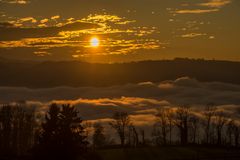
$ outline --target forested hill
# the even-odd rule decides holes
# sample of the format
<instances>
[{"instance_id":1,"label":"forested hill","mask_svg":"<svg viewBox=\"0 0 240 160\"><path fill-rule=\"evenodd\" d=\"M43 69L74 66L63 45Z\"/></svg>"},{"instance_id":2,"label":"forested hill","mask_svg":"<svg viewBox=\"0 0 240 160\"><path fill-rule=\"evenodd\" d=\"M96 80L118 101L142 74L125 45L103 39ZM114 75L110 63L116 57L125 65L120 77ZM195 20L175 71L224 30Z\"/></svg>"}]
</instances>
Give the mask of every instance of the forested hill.
<instances>
[{"instance_id":1,"label":"forested hill","mask_svg":"<svg viewBox=\"0 0 240 160\"><path fill-rule=\"evenodd\" d=\"M240 84L240 62L216 61L181 59L177 59L173 60L147 61L127 63L107 64L96 64L75 61L57 62L52 61L44 62L9 61L4 60L0 60L0 86L19 86L33 88L43 88L61 86L71 86L75 87L88 86L109 86L130 83L147 82L145 81L158 82L168 80L173 80L180 77L187 76L194 78L200 81L215 81Z\"/></svg>"}]
</instances>

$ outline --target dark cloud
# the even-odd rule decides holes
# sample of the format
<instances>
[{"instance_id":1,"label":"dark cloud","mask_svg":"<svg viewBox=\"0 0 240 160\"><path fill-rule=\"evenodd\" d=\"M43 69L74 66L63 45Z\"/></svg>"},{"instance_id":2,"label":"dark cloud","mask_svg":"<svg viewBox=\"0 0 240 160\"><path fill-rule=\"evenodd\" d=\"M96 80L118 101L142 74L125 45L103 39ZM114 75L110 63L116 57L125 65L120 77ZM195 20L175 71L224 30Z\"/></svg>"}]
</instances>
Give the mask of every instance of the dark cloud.
<instances>
[{"instance_id":1,"label":"dark cloud","mask_svg":"<svg viewBox=\"0 0 240 160\"><path fill-rule=\"evenodd\" d=\"M33 38L52 37L57 37L59 32L64 31L77 31L87 29L95 28L100 27L96 24L87 23L81 22L74 22L76 23L72 23L61 26L58 27L58 26L38 28L28 28L18 27L14 27L9 23L1 23L0 26L0 41L14 41L19 40L25 38Z\"/></svg>"},{"instance_id":2,"label":"dark cloud","mask_svg":"<svg viewBox=\"0 0 240 160\"><path fill-rule=\"evenodd\" d=\"M6 28L10 28L14 27L14 25L10 23L6 22L0 22L0 29Z\"/></svg>"}]
</instances>

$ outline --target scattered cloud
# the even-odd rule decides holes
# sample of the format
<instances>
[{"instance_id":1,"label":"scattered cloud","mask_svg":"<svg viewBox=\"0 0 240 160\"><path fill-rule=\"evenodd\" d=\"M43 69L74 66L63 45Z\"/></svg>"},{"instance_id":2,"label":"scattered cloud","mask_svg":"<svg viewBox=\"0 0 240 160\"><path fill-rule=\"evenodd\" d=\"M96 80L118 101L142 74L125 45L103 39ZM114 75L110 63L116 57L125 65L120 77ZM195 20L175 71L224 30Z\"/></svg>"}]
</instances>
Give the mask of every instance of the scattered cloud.
<instances>
[{"instance_id":1,"label":"scattered cloud","mask_svg":"<svg viewBox=\"0 0 240 160\"><path fill-rule=\"evenodd\" d=\"M216 12L220 10L218 9L186 9L188 10L182 9L184 10L179 10L175 11L175 13L180 14L198 14L207 13Z\"/></svg>"},{"instance_id":2,"label":"scattered cloud","mask_svg":"<svg viewBox=\"0 0 240 160\"><path fill-rule=\"evenodd\" d=\"M2 2L3 3L16 4L20 4L21 5L30 3L30 1L28 0L0 0L0 4Z\"/></svg>"},{"instance_id":3,"label":"scattered cloud","mask_svg":"<svg viewBox=\"0 0 240 160\"><path fill-rule=\"evenodd\" d=\"M47 56L52 54L48 53L50 52L42 51L36 51L33 53L37 56L38 56L42 57L47 55Z\"/></svg>"},{"instance_id":4,"label":"scattered cloud","mask_svg":"<svg viewBox=\"0 0 240 160\"><path fill-rule=\"evenodd\" d=\"M40 19L40 23L45 23L49 21L50 20L46 18L41 20Z\"/></svg>"},{"instance_id":5,"label":"scattered cloud","mask_svg":"<svg viewBox=\"0 0 240 160\"><path fill-rule=\"evenodd\" d=\"M202 14L207 13L216 12L220 11L220 9L229 4L232 3L232 0L208 0L207 2L197 3L194 4L196 5L192 5L184 3L181 6L185 8L189 8L187 9L180 9L173 12L173 13L178 14ZM196 8L196 6L202 7L206 7L204 8Z\"/></svg>"},{"instance_id":6,"label":"scattered cloud","mask_svg":"<svg viewBox=\"0 0 240 160\"><path fill-rule=\"evenodd\" d=\"M91 14L85 18L80 19L68 18L65 20L61 20L59 15L53 16L49 18L40 19L36 19L33 17L25 17L10 21L8 23L15 26L10 28L6 23L0 33L1 34L0 41L0 48L35 48L40 49L44 48L47 49L65 47L78 48L70 55L74 58L86 57L96 55L125 54L134 53L139 50L149 50L158 49L165 43L162 43L158 40L152 37L152 35L160 33L156 27L134 26L129 25L137 22L134 20L129 20L116 15L104 14ZM97 35L100 38L100 49L93 51L88 40L92 37ZM34 55L48 56L48 54L36 54Z\"/></svg>"},{"instance_id":7,"label":"scattered cloud","mask_svg":"<svg viewBox=\"0 0 240 160\"><path fill-rule=\"evenodd\" d=\"M201 36L205 36L208 34L204 33L188 33L190 34L185 34L180 37L185 38L193 38Z\"/></svg>"},{"instance_id":8,"label":"scattered cloud","mask_svg":"<svg viewBox=\"0 0 240 160\"><path fill-rule=\"evenodd\" d=\"M233 1L231 0L209 0L208 2L200 3L199 6L204 6L214 8L221 8L231 3Z\"/></svg>"},{"instance_id":9,"label":"scattered cloud","mask_svg":"<svg viewBox=\"0 0 240 160\"><path fill-rule=\"evenodd\" d=\"M59 19L61 17L58 15L54 15L56 16L52 16L51 19L54 20Z\"/></svg>"}]
</instances>

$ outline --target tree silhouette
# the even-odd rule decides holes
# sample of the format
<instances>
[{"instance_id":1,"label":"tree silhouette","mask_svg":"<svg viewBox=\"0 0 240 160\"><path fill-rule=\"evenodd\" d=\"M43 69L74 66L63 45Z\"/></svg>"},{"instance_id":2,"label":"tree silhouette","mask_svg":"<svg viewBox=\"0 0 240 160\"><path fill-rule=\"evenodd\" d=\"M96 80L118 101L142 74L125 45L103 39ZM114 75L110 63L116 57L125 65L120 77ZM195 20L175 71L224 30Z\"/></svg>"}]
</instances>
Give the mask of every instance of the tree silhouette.
<instances>
[{"instance_id":1,"label":"tree silhouette","mask_svg":"<svg viewBox=\"0 0 240 160\"><path fill-rule=\"evenodd\" d=\"M216 114L216 125L217 139L217 143L218 145L222 145L222 136L223 128L225 125L226 123L227 125L228 120L226 116L223 112L220 112Z\"/></svg>"},{"instance_id":2,"label":"tree silhouette","mask_svg":"<svg viewBox=\"0 0 240 160\"><path fill-rule=\"evenodd\" d=\"M95 125L94 123L94 128L93 141L93 145L94 147L99 148L103 147L106 143L106 138L104 134L104 128L100 123L96 123Z\"/></svg>"},{"instance_id":3,"label":"tree silhouette","mask_svg":"<svg viewBox=\"0 0 240 160\"><path fill-rule=\"evenodd\" d=\"M4 105L0 107L0 151L2 154L9 155L22 155L27 153L33 145L34 141L34 132L36 127L35 118L35 109L31 107L27 106L23 104L15 104L13 105Z\"/></svg>"},{"instance_id":4,"label":"tree silhouette","mask_svg":"<svg viewBox=\"0 0 240 160\"><path fill-rule=\"evenodd\" d=\"M213 117L215 116L216 110L216 106L215 108L212 104L208 104L203 112L204 121L203 124L204 131L205 137L205 143L208 144L210 143L210 139L212 135L212 125Z\"/></svg>"},{"instance_id":5,"label":"tree silhouette","mask_svg":"<svg viewBox=\"0 0 240 160\"><path fill-rule=\"evenodd\" d=\"M11 140L12 126L11 128L12 124L13 116L12 107L8 105L7 106L3 106L1 109L0 114L1 130L1 151L6 154L8 152L10 152L11 148Z\"/></svg>"},{"instance_id":6,"label":"tree silhouette","mask_svg":"<svg viewBox=\"0 0 240 160\"><path fill-rule=\"evenodd\" d=\"M226 131L228 142L227 143L231 146L233 143L232 139L233 139L235 124L235 121L234 120L230 120L226 125L227 125L227 130Z\"/></svg>"},{"instance_id":7,"label":"tree silhouette","mask_svg":"<svg viewBox=\"0 0 240 160\"><path fill-rule=\"evenodd\" d=\"M157 116L157 120L156 125L157 126L160 128L160 132L159 130L160 135L159 135L162 141L163 146L164 145L167 145L167 137L170 131L170 125L169 120L168 122L170 116L169 115L169 110L165 108L161 108L160 110L159 108L158 114L155 116Z\"/></svg>"},{"instance_id":8,"label":"tree silhouette","mask_svg":"<svg viewBox=\"0 0 240 160\"><path fill-rule=\"evenodd\" d=\"M110 126L114 129L115 129L119 136L121 142L121 146L124 146L125 145L126 133L128 126L129 128L130 123L130 119L128 113L124 112L116 112L113 116L113 120L114 121L110 122Z\"/></svg>"},{"instance_id":9,"label":"tree silhouette","mask_svg":"<svg viewBox=\"0 0 240 160\"><path fill-rule=\"evenodd\" d=\"M59 142L58 138L59 134L60 116L59 118L60 112L60 107L57 106L57 104L52 104L49 109L48 113L45 116L45 122L42 123L42 128L43 130L40 136L40 143L43 144L49 144L49 145L53 144L57 144Z\"/></svg>"},{"instance_id":10,"label":"tree silhouette","mask_svg":"<svg viewBox=\"0 0 240 160\"><path fill-rule=\"evenodd\" d=\"M83 156L83 152L86 150L87 144L86 137L84 134L84 129L82 126L82 120L78 115L78 111L73 107L69 105L63 105L62 107L58 107L56 104L52 104L45 118L45 122L41 125L43 130L40 136L39 145L36 151L36 158L43 159L75 159L79 157Z\"/></svg>"},{"instance_id":11,"label":"tree silhouette","mask_svg":"<svg viewBox=\"0 0 240 160\"><path fill-rule=\"evenodd\" d=\"M189 107L185 106L177 108L176 113L175 124L177 127L179 131L180 137L180 141L182 145L186 145L188 143L189 129L189 125L190 111Z\"/></svg>"},{"instance_id":12,"label":"tree silhouette","mask_svg":"<svg viewBox=\"0 0 240 160\"><path fill-rule=\"evenodd\" d=\"M199 129L199 118L197 117L198 116L192 115L189 120L190 128L189 126L190 130L190 136L189 136L192 143L194 144L198 143L198 137L199 133L198 135Z\"/></svg>"}]
</instances>

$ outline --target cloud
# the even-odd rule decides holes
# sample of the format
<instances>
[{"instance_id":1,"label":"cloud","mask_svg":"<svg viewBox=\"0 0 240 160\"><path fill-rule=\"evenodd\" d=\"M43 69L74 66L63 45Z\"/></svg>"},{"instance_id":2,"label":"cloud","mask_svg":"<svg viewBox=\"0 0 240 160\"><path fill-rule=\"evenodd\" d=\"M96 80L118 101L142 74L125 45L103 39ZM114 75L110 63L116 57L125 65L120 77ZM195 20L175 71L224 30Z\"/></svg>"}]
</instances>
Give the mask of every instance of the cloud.
<instances>
[{"instance_id":1,"label":"cloud","mask_svg":"<svg viewBox=\"0 0 240 160\"><path fill-rule=\"evenodd\" d=\"M0 28L9 28L14 27L14 24L13 24L6 22L0 22Z\"/></svg>"},{"instance_id":2,"label":"cloud","mask_svg":"<svg viewBox=\"0 0 240 160\"><path fill-rule=\"evenodd\" d=\"M175 11L175 13L180 14L198 14L207 13L216 12L220 10L218 9L186 9L188 10L182 9L184 10L179 10Z\"/></svg>"},{"instance_id":3,"label":"cloud","mask_svg":"<svg viewBox=\"0 0 240 160\"><path fill-rule=\"evenodd\" d=\"M52 55L48 52L44 51L35 51L34 54L38 56L43 57L41 56Z\"/></svg>"},{"instance_id":4,"label":"cloud","mask_svg":"<svg viewBox=\"0 0 240 160\"><path fill-rule=\"evenodd\" d=\"M209 1L204 3L200 3L199 6L204 6L214 8L221 8L233 2L231 1L233 0L209 0Z\"/></svg>"},{"instance_id":5,"label":"cloud","mask_svg":"<svg viewBox=\"0 0 240 160\"><path fill-rule=\"evenodd\" d=\"M209 103L214 103L219 105L236 104L236 105L240 104L240 86L236 85L218 82L200 82L196 80L187 77L183 77L172 81L166 81L159 83L149 83L151 82L136 84L130 84L118 86L106 87L94 88L96 87L83 87L77 88L65 87L61 87L45 89L37 89L2 87L0 89L1 94L0 97L0 101L5 102L13 101L18 100L25 100L47 102L54 100L75 100L80 98L85 99L99 99L106 98L113 99L125 97L136 97L138 101L148 99L146 102L150 103L150 101L155 104L163 101L170 104L175 105L182 104L205 105ZM126 100L130 100L134 102L131 98L126 98Z\"/></svg>"},{"instance_id":6,"label":"cloud","mask_svg":"<svg viewBox=\"0 0 240 160\"><path fill-rule=\"evenodd\" d=\"M30 1L28 0L0 0L0 2L4 3L13 4L20 4L21 5L30 3Z\"/></svg>"},{"instance_id":7,"label":"cloud","mask_svg":"<svg viewBox=\"0 0 240 160\"><path fill-rule=\"evenodd\" d=\"M0 48L34 48L38 50L37 52L42 52L41 49L47 49L67 47L75 49L70 56L70 58L84 58L95 55L95 56L108 55L116 55L134 53L139 50L149 50L160 49L165 44L154 38L153 37L154 33L160 33L156 27L146 27L142 26L136 27L126 27L126 25L137 22L134 20L130 20L116 15L104 14L91 14L85 18L79 19L69 18L57 21L55 21L61 17L58 15L38 20L32 17L26 17L10 21L8 23L16 27L2 26L0 33L1 34L0 41ZM100 49L93 51L88 40L92 36L98 36L100 39ZM37 56L40 54L33 54Z\"/></svg>"},{"instance_id":8,"label":"cloud","mask_svg":"<svg viewBox=\"0 0 240 160\"><path fill-rule=\"evenodd\" d=\"M17 22L17 23L21 23L30 21L32 23L36 23L37 21L35 18L31 17L26 17L19 19Z\"/></svg>"},{"instance_id":9,"label":"cloud","mask_svg":"<svg viewBox=\"0 0 240 160\"><path fill-rule=\"evenodd\" d=\"M217 112L226 115L231 118L239 121L240 117L239 113L240 111L240 85L236 85L218 82L200 82L194 79L187 77L182 77L175 80L171 80L158 83L146 82L135 84L129 84L117 86L96 88L94 87L83 87L79 88L63 87L40 89L17 88L13 87L0 87L0 103L18 102L26 104L28 106L35 106L38 114L44 115L51 103L64 104L70 104L76 106L82 118L88 122L95 123L102 123L105 127L106 133L115 136L113 131L108 124L112 120L112 116L116 111L129 112L132 123L139 129L145 129L146 133L146 137L151 136L152 128L153 125L157 120L155 116L160 108L171 108L174 112L178 106L187 105L191 106L191 114L197 116L201 119L203 116L203 110L207 104L212 103L217 107Z\"/></svg>"},{"instance_id":10,"label":"cloud","mask_svg":"<svg viewBox=\"0 0 240 160\"><path fill-rule=\"evenodd\" d=\"M4 43L8 41L13 41L20 40L16 42L18 43L22 43L21 39L28 38L32 38L51 37L57 37L59 32L64 31L71 31L84 29L89 28L93 28L100 27L97 25L88 23L80 22L74 22L76 23L72 23L66 24L62 26L56 26L40 28L30 27L27 28L23 27L9 27L5 25L0 31L1 36L0 38L0 42L1 40L3 44ZM27 17L19 20L18 22L25 22L29 21L31 22L35 22L35 19L31 17ZM4 47L5 46L0 46L0 47ZM15 45L11 46L14 47L14 46ZM11 24L13 23L8 23Z\"/></svg>"},{"instance_id":11,"label":"cloud","mask_svg":"<svg viewBox=\"0 0 240 160\"><path fill-rule=\"evenodd\" d=\"M205 36L208 34L204 33L190 33L186 34L180 36L183 38L193 38L201 36Z\"/></svg>"},{"instance_id":12,"label":"cloud","mask_svg":"<svg viewBox=\"0 0 240 160\"><path fill-rule=\"evenodd\" d=\"M232 3L232 0L208 0L208 2L198 3L197 3L194 5L182 5L182 7L186 7L189 9L180 9L173 12L173 13L178 14L200 14L216 12L220 11L220 9L229 4ZM196 6L204 7L206 8L195 8ZM193 9L191 8L194 7Z\"/></svg>"},{"instance_id":13,"label":"cloud","mask_svg":"<svg viewBox=\"0 0 240 160\"><path fill-rule=\"evenodd\" d=\"M56 16L52 16L51 19L54 20L59 19L61 17L58 15L54 15Z\"/></svg>"},{"instance_id":14,"label":"cloud","mask_svg":"<svg viewBox=\"0 0 240 160\"><path fill-rule=\"evenodd\" d=\"M50 20L46 18L41 20L40 19L40 23L45 23L49 21Z\"/></svg>"}]
</instances>

